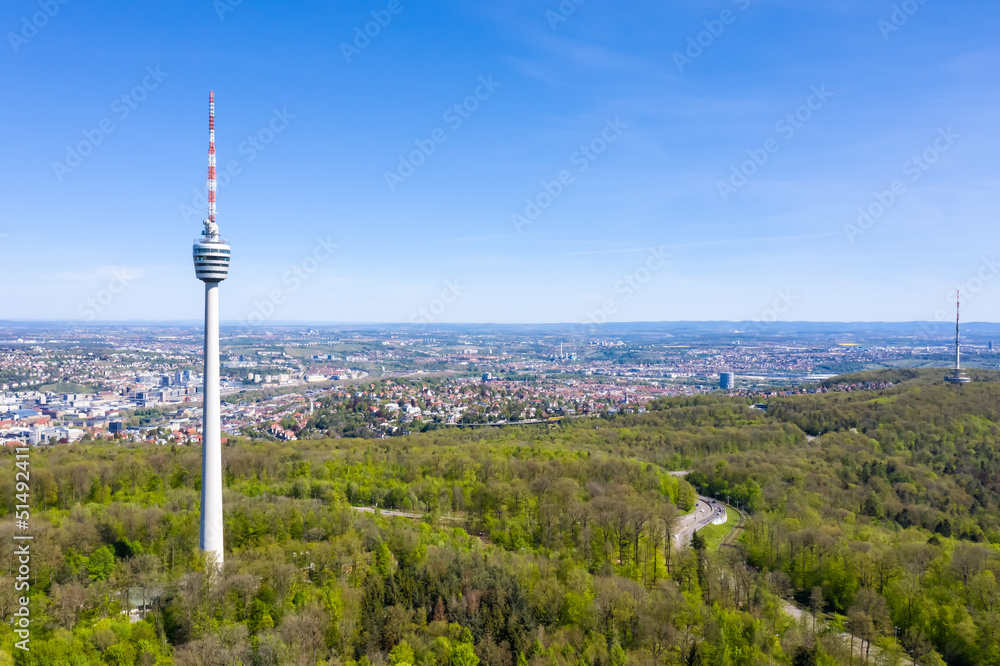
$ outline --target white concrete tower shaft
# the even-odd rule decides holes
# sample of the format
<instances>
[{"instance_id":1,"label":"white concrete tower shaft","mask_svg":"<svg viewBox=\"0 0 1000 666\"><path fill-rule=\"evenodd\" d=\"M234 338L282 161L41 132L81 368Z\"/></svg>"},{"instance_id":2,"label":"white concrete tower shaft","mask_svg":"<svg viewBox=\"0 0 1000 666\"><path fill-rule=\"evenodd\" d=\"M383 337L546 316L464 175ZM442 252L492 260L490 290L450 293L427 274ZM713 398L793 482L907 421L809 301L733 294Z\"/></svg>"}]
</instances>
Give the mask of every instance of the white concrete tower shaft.
<instances>
[{"instance_id":1,"label":"white concrete tower shaft","mask_svg":"<svg viewBox=\"0 0 1000 666\"><path fill-rule=\"evenodd\" d=\"M219 342L219 283L205 281L204 379L204 388L202 458L201 519L200 548L215 560L215 565L221 569L224 556L222 486L220 389Z\"/></svg>"},{"instance_id":2,"label":"white concrete tower shaft","mask_svg":"<svg viewBox=\"0 0 1000 666\"><path fill-rule=\"evenodd\" d=\"M209 208L202 236L194 242L193 255L197 278L205 282L204 381L203 397L201 516L200 547L213 562L216 569L221 569L224 559L224 540L222 486L220 365L219 352L219 283L228 276L231 249L227 242L220 237L216 220L216 168L214 139L215 127L214 91L210 96L210 140L208 178Z\"/></svg>"}]
</instances>

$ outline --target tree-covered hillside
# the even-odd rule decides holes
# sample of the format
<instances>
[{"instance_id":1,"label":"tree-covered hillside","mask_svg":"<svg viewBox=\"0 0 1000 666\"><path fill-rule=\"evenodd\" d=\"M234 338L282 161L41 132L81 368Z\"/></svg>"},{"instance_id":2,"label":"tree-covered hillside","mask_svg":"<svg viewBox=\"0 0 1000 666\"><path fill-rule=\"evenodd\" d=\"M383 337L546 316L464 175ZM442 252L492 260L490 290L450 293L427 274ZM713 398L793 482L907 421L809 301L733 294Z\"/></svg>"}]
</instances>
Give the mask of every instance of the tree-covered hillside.
<instances>
[{"instance_id":1,"label":"tree-covered hillside","mask_svg":"<svg viewBox=\"0 0 1000 666\"><path fill-rule=\"evenodd\" d=\"M374 664L533 665L902 663L905 654L920 664L1000 664L1000 511L998 445L1000 386L986 373L964 387L945 386L926 373L895 373L892 388L772 398L764 411L729 396L663 399L645 413L485 430L440 430L391 439L315 439L285 443L232 440L224 449L227 558L222 572L213 574L198 554L200 450L179 446L63 445L31 452L32 543L31 652L14 649L10 624L0 627L4 659L26 664ZM683 515L695 506L695 490L727 498L748 510L738 539L713 551L698 537L691 548L674 543ZM1 529L10 543L17 493L12 453L0 482ZM16 608L14 555L8 555L8 574L0 584L0 616L7 621ZM884 381L876 375L842 381Z\"/></svg>"}]
</instances>

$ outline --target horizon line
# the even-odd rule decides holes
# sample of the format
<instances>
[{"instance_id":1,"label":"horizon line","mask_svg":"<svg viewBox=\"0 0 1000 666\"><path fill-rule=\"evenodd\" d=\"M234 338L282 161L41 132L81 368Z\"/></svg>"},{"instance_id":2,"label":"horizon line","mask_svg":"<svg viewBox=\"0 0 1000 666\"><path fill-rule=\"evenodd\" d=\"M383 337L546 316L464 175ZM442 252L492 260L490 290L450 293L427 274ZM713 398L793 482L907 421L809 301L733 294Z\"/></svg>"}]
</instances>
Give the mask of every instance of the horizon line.
<instances>
[{"instance_id":1,"label":"horizon line","mask_svg":"<svg viewBox=\"0 0 1000 666\"><path fill-rule=\"evenodd\" d=\"M258 330L279 326L385 326L421 328L467 326L558 326L595 328L629 325L723 324L730 325L750 325L759 327L800 324L848 324L852 325L867 324L952 324L951 320L788 320L780 320L764 322L754 320L698 319L679 319L675 320L642 320L595 322L494 322L486 321L418 323L394 321L338 321L316 320L277 320L251 325L239 320L221 320L220 325ZM141 319L85 321L70 319L0 319L0 327L12 324L61 324L82 327L120 325L197 325L201 323L201 319ZM1000 321L969 321L961 325L1000 325Z\"/></svg>"}]
</instances>

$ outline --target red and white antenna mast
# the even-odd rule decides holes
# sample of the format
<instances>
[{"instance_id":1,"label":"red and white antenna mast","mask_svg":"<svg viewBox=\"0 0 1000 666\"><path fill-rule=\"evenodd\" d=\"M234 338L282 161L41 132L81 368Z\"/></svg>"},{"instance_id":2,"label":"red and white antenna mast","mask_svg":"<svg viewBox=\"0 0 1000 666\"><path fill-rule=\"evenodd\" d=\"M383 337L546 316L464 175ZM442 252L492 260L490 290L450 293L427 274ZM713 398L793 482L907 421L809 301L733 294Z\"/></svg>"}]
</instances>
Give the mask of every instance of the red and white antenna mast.
<instances>
[{"instance_id":1,"label":"red and white antenna mast","mask_svg":"<svg viewBox=\"0 0 1000 666\"><path fill-rule=\"evenodd\" d=\"M207 190L208 188L208 218L206 221L206 235L214 236L218 236L218 228L216 222L216 192L217 188L216 171L215 128L215 112L214 91L210 91L209 116L210 141L208 161Z\"/></svg>"}]
</instances>

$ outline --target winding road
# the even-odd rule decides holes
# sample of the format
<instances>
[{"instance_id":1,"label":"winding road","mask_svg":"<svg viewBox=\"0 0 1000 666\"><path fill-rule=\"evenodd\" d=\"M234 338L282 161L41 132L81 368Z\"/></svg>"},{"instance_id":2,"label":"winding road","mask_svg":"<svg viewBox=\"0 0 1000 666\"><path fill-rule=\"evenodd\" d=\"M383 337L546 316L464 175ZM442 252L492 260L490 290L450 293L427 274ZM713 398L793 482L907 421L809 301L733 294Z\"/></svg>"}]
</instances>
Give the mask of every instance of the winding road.
<instances>
[{"instance_id":1,"label":"winding road","mask_svg":"<svg viewBox=\"0 0 1000 666\"><path fill-rule=\"evenodd\" d=\"M694 533L718 519L726 520L727 515L725 506L719 501L709 497L698 495L694 510L690 513L679 516L677 530L674 536L674 544L676 548L687 546L690 542ZM383 515L401 517L416 520L423 519L423 514L382 509L378 511ZM376 509L372 507L362 507L356 506L352 507L355 511L367 513L375 513ZM689 473L688 471L675 471L669 473L673 476L681 477ZM446 520L455 520L452 518L442 518Z\"/></svg>"},{"instance_id":2,"label":"winding road","mask_svg":"<svg viewBox=\"0 0 1000 666\"><path fill-rule=\"evenodd\" d=\"M423 519L423 514L397 511L391 510L381 509L377 511L382 515L407 518L417 520ZM370 507L364 507L354 506L351 508L358 512L369 513L376 513L376 508Z\"/></svg>"},{"instance_id":3,"label":"winding road","mask_svg":"<svg viewBox=\"0 0 1000 666\"><path fill-rule=\"evenodd\" d=\"M691 513L680 516L678 522L678 527L675 537L675 546L679 548L689 544L695 532L710 524L717 519L726 520L726 509L721 502L711 498L698 495L695 508Z\"/></svg>"},{"instance_id":4,"label":"winding road","mask_svg":"<svg viewBox=\"0 0 1000 666\"><path fill-rule=\"evenodd\" d=\"M679 517L677 531L674 536L674 545L678 548L686 546L690 543L694 533L718 519L725 521L727 517L726 508L724 504L715 499L698 494L695 507L692 512ZM689 470L668 472L671 476L682 477L690 473Z\"/></svg>"}]
</instances>

